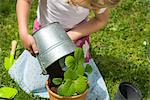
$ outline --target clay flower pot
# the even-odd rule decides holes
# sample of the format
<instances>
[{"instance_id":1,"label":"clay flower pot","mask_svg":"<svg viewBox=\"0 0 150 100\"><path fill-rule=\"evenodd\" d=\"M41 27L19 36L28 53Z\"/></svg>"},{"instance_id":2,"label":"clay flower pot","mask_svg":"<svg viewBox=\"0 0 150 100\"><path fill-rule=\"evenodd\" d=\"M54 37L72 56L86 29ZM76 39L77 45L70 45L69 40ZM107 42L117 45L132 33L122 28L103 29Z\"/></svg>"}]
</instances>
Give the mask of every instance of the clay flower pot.
<instances>
[{"instance_id":1,"label":"clay flower pot","mask_svg":"<svg viewBox=\"0 0 150 100\"><path fill-rule=\"evenodd\" d=\"M88 90L87 90L83 93L79 95L75 96L66 97L62 96L60 96L52 91L49 87L50 87L47 79L46 83L46 87L50 97L50 100L86 100L86 97Z\"/></svg>"}]
</instances>

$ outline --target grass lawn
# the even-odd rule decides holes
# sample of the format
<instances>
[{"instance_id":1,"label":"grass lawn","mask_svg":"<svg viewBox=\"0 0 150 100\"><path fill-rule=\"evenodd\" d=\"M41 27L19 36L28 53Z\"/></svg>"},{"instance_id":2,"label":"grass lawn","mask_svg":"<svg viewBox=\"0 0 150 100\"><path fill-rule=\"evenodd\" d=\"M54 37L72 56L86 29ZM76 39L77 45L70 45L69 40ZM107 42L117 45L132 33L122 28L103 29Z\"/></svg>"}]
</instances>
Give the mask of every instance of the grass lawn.
<instances>
[{"instance_id":1,"label":"grass lawn","mask_svg":"<svg viewBox=\"0 0 150 100\"><path fill-rule=\"evenodd\" d=\"M106 83L111 100L113 100L114 94L116 93L119 83L123 81L127 81L132 83L136 85L141 90L144 100L148 100L148 96L150 96L150 63L147 59L147 45L144 43L150 43L150 19L149 21L150 15L150 8L148 8L150 4L149 0L122 0L122 2L115 8L110 11L110 19L106 27L96 33L91 35L91 54L100 70ZM17 84L10 78L7 72L4 67L3 63L4 57L8 56L10 51L10 45L12 40L15 39L18 41L16 56L17 58L22 52L24 50L19 39L18 31L17 26L17 21L15 11L15 0L5 0L0 0L0 87L7 86L16 88L19 92L15 98L18 100L40 100L40 97L35 97L31 94L27 94L21 90ZM33 22L36 15L36 8L37 2L35 1L31 10L31 14L29 24L30 33L32 32Z\"/></svg>"}]
</instances>

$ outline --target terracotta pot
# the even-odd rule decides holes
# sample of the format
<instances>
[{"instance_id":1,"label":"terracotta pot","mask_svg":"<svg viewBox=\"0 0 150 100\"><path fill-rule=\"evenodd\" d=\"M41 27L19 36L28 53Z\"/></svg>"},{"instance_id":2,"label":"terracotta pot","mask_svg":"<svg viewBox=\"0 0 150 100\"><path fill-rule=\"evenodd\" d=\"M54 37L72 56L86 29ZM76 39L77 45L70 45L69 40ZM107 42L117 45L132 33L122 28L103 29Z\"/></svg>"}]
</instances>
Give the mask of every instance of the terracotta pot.
<instances>
[{"instance_id":1,"label":"terracotta pot","mask_svg":"<svg viewBox=\"0 0 150 100\"><path fill-rule=\"evenodd\" d=\"M79 95L75 96L66 97L62 96L60 96L52 91L50 90L49 85L47 80L46 83L46 87L48 91L50 98L50 100L86 100L86 97L88 90L87 90L83 93Z\"/></svg>"}]
</instances>

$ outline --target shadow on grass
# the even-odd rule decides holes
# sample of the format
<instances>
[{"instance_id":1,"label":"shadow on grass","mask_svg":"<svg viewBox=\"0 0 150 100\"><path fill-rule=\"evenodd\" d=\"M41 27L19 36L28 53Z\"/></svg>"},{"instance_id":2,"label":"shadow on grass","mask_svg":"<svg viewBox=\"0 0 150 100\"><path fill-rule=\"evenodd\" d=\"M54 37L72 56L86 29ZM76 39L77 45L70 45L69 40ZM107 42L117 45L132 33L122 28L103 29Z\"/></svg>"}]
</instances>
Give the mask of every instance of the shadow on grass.
<instances>
[{"instance_id":1,"label":"shadow on grass","mask_svg":"<svg viewBox=\"0 0 150 100\"><path fill-rule=\"evenodd\" d=\"M14 9L16 4L16 0L0 0L1 4L0 2L0 14L6 17L10 14L8 13L11 13L12 10L16 11Z\"/></svg>"},{"instance_id":2,"label":"shadow on grass","mask_svg":"<svg viewBox=\"0 0 150 100\"><path fill-rule=\"evenodd\" d=\"M130 82L131 83L140 89L141 92L143 97L146 98L148 97L150 89L150 71L147 66L143 67L143 66L140 67L135 64L133 63L135 62L130 62L122 59L120 58L116 58L112 56L105 56L104 54L104 56L97 54L93 52L91 53L92 57L99 68L100 71L105 81L112 82L107 84L107 82L106 83L107 86L112 85L113 83L117 84L118 80L121 84L122 81ZM110 90L109 92L111 92L111 90L112 89L107 89ZM118 91L116 90L115 90L116 92Z\"/></svg>"}]
</instances>

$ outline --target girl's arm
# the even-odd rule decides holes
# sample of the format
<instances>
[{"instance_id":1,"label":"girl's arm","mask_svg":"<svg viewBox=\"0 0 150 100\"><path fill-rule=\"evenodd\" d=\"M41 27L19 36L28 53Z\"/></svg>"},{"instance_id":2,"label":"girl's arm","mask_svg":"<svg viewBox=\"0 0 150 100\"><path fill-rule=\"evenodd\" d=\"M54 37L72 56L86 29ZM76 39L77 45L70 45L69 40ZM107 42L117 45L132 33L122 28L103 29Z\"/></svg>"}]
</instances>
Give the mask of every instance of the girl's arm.
<instances>
[{"instance_id":1,"label":"girl's arm","mask_svg":"<svg viewBox=\"0 0 150 100\"><path fill-rule=\"evenodd\" d=\"M28 34L28 22L29 12L32 2L32 0L17 0L16 11L17 13L18 25L20 38L24 47L24 48L28 49L31 53L35 52L33 53L37 53L37 49L34 39L31 35Z\"/></svg>"},{"instance_id":2,"label":"girl's arm","mask_svg":"<svg viewBox=\"0 0 150 100\"><path fill-rule=\"evenodd\" d=\"M76 25L78 26L74 28L67 33L72 40L75 41L81 38L82 37L89 35L89 33L92 33L97 31L102 28L104 27L107 22L109 17L108 18L109 14L108 9L106 9L103 13L99 14L95 13L95 17L88 21L84 23L82 23L78 25Z\"/></svg>"}]
</instances>

